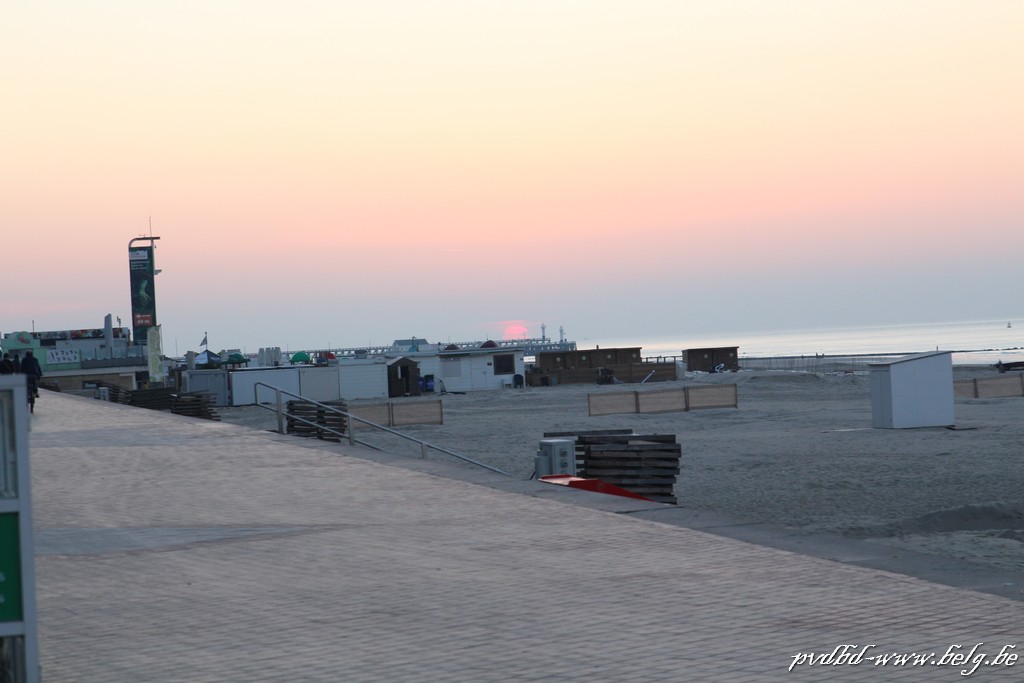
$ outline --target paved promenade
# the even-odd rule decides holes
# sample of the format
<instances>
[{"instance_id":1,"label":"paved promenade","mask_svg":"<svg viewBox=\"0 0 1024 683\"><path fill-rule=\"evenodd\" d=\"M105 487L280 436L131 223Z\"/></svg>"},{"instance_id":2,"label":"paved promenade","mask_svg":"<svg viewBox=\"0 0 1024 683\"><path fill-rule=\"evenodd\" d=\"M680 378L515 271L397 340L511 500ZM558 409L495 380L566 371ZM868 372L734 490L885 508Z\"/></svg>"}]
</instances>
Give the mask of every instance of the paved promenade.
<instances>
[{"instance_id":1,"label":"paved promenade","mask_svg":"<svg viewBox=\"0 0 1024 683\"><path fill-rule=\"evenodd\" d=\"M347 446L316 448L294 437L45 392L32 419L30 443L35 518L41 662L47 682L458 681L957 681L977 666L970 680L1024 680L1024 664L988 666L1004 646L1024 656L1024 602L884 571L845 556L842 563L680 527L665 507L531 482L511 482L487 471L454 478L425 461L386 462L386 456ZM827 653L842 645L870 646L858 665L790 667L798 653ZM964 656L982 642L963 665L877 663L879 654L935 653L935 662L954 644Z\"/></svg>"}]
</instances>

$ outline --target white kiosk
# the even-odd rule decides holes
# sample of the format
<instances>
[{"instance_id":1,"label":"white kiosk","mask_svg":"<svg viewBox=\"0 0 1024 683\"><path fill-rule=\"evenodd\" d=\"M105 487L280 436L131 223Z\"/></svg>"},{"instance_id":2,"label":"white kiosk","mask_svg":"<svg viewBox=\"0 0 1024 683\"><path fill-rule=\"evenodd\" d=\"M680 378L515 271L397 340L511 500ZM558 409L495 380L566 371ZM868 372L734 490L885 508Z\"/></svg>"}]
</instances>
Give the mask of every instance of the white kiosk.
<instances>
[{"instance_id":1,"label":"white kiosk","mask_svg":"<svg viewBox=\"0 0 1024 683\"><path fill-rule=\"evenodd\" d=\"M888 362L869 364L872 413L872 423L874 428L905 428L947 426L954 426L954 389L952 373L952 351L936 351L905 356Z\"/></svg>"},{"instance_id":2,"label":"white kiosk","mask_svg":"<svg viewBox=\"0 0 1024 683\"><path fill-rule=\"evenodd\" d=\"M34 552L27 439L29 419L25 375L0 375L0 678L18 683L38 683L40 679L35 598Z\"/></svg>"}]
</instances>

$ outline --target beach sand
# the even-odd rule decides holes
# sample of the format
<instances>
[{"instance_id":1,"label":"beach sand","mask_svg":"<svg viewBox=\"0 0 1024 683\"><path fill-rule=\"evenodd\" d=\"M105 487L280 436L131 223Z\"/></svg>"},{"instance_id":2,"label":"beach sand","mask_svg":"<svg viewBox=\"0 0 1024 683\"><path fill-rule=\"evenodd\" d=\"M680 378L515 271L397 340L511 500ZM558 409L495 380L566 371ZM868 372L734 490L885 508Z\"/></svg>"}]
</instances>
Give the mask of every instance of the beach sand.
<instances>
[{"instance_id":1,"label":"beach sand","mask_svg":"<svg viewBox=\"0 0 1024 683\"><path fill-rule=\"evenodd\" d=\"M1024 570L1024 398L955 399L955 428L875 429L871 426L870 378L867 373L824 375L795 372L743 371L718 375L695 375L685 380L645 385L567 385L395 399L399 402L442 400L445 424L401 427L402 432L498 468L524 480L532 475L538 443L546 432L631 429L638 434L674 434L682 447L681 471L674 491L681 507L727 514L738 519L784 527L794 533L832 533L1011 570ZM588 416L587 394L632 391L654 391L710 383L736 383L739 407L676 413ZM218 408L223 420L260 429L276 429L276 415L262 407ZM394 453L420 458L418 445L360 430L357 437ZM960 366L954 371L955 379L997 376L993 370L979 366ZM444 454L431 452L428 458L459 462Z\"/></svg>"}]
</instances>

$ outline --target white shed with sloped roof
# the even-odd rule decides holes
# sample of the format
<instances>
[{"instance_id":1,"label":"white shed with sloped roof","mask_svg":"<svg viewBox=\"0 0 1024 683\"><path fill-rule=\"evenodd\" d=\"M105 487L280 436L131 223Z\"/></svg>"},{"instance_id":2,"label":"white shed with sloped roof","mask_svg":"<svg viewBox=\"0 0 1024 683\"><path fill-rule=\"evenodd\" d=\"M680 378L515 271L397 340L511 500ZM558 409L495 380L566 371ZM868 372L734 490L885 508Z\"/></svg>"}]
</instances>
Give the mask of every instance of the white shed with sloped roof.
<instances>
[{"instance_id":1,"label":"white shed with sloped roof","mask_svg":"<svg viewBox=\"0 0 1024 683\"><path fill-rule=\"evenodd\" d=\"M952 371L952 351L936 351L905 356L891 361L869 364L872 413L872 423L874 428L904 428L950 426L954 425L954 389Z\"/></svg>"}]
</instances>

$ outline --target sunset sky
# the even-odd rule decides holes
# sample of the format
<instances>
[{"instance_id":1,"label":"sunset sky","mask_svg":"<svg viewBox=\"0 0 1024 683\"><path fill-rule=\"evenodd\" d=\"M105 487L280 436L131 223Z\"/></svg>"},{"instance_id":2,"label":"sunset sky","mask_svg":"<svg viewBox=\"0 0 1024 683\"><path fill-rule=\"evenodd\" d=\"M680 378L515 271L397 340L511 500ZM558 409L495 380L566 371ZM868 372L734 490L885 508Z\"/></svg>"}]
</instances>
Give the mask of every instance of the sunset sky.
<instances>
[{"instance_id":1,"label":"sunset sky","mask_svg":"<svg viewBox=\"0 0 1024 683\"><path fill-rule=\"evenodd\" d=\"M540 335L541 330L599 344L675 335L687 341L741 331L1024 317L1024 3L1019 0L581 0L181 1L173 3L77 0L73 2L5 2L0 27L1 137L0 208L4 285L0 332L100 327L107 312L131 326L127 244L139 235L158 234L156 296L165 352L195 351L207 331L211 348L324 348L383 344L413 335L441 341Z\"/></svg>"}]
</instances>

